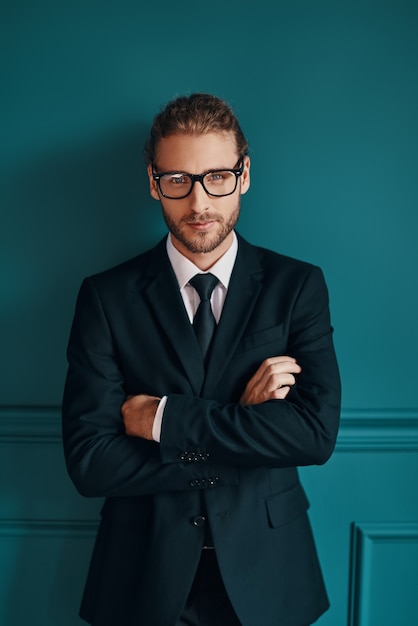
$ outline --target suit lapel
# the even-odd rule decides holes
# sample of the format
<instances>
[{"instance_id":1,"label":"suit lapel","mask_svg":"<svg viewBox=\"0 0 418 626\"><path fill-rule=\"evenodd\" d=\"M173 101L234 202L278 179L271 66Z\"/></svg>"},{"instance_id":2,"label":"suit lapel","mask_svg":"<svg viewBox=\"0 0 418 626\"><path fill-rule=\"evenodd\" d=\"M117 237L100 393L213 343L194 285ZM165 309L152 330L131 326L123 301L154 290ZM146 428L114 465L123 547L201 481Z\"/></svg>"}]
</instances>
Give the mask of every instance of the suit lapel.
<instances>
[{"instance_id":1,"label":"suit lapel","mask_svg":"<svg viewBox=\"0 0 418 626\"><path fill-rule=\"evenodd\" d=\"M194 393L199 394L204 378L204 369L201 352L194 332L187 315L175 275L170 263L166 252L164 239L154 250L148 270L150 280L145 289L145 293L155 318L159 320L162 329L167 339L167 343L171 344L184 369L185 373L191 384Z\"/></svg>"},{"instance_id":2,"label":"suit lapel","mask_svg":"<svg viewBox=\"0 0 418 626\"><path fill-rule=\"evenodd\" d=\"M210 390L215 389L221 380L226 367L244 332L262 287L262 269L258 258L253 247L240 237L237 257L232 274L221 318L215 334L202 392L205 396L210 397Z\"/></svg>"},{"instance_id":3,"label":"suit lapel","mask_svg":"<svg viewBox=\"0 0 418 626\"><path fill-rule=\"evenodd\" d=\"M239 248L221 318L215 334L206 374L200 349L192 326L189 321L174 272L167 256L164 239L152 252L146 275L147 282L144 292L155 317L159 322L169 344L171 345L183 367L187 377L195 394L210 397L210 391L219 384L226 367L244 332L262 287L262 269L253 247L239 236Z\"/></svg>"}]
</instances>

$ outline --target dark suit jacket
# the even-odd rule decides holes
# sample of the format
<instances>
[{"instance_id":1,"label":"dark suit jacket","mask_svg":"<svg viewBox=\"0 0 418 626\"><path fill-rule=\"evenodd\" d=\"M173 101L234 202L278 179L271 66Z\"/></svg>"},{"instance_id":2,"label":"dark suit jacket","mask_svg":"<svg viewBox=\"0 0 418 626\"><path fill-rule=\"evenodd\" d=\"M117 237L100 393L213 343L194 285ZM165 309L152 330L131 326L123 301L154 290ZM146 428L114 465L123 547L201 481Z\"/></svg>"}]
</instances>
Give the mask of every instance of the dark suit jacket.
<instances>
[{"instance_id":1,"label":"dark suit jacket","mask_svg":"<svg viewBox=\"0 0 418 626\"><path fill-rule=\"evenodd\" d=\"M242 626L287 626L311 623L329 607L307 515L308 501L298 477L297 466L325 463L333 451L338 429L340 405L340 380L333 346L326 287L320 268L249 244L239 236L239 249L223 311L216 333L206 376L199 348L162 241L155 248L119 266L85 280L80 291L68 349L69 367L63 402L63 437L68 470L79 492L86 496L107 496L81 608L82 617L96 626L174 626L182 610L200 557L204 528L193 521L201 512L202 492L225 585ZM278 355L294 356L303 369L287 398L245 407L238 402L247 382L265 358ZM126 436L119 408L128 394L168 395L160 444Z\"/></svg>"}]
</instances>

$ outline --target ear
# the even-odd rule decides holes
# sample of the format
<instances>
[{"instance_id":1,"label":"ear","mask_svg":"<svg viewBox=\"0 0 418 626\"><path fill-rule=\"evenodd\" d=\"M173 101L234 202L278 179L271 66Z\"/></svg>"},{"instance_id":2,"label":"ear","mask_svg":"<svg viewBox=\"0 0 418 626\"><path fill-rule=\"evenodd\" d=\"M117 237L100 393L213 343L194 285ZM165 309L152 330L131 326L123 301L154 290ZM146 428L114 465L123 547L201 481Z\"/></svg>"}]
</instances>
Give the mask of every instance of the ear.
<instances>
[{"instance_id":1,"label":"ear","mask_svg":"<svg viewBox=\"0 0 418 626\"><path fill-rule=\"evenodd\" d=\"M244 157L244 167L243 172L240 178L241 180L241 189L240 193L245 194L248 190L250 186L250 159L248 155Z\"/></svg>"},{"instance_id":2,"label":"ear","mask_svg":"<svg viewBox=\"0 0 418 626\"><path fill-rule=\"evenodd\" d=\"M150 163L147 168L148 178L149 176L150 189L150 193L153 198L160 201L160 197L157 183L154 179L152 174L153 174L152 166Z\"/></svg>"}]
</instances>

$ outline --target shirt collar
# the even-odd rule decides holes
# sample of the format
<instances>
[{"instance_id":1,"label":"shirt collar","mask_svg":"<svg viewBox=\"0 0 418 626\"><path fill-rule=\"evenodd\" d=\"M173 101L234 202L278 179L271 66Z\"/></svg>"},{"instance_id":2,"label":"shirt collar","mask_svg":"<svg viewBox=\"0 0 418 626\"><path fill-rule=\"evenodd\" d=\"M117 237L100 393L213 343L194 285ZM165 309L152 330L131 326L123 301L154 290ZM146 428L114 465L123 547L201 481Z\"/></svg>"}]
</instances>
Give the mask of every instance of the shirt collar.
<instances>
[{"instance_id":1,"label":"shirt collar","mask_svg":"<svg viewBox=\"0 0 418 626\"><path fill-rule=\"evenodd\" d=\"M169 234L166 241L167 253L181 290L196 273L207 273L202 271L193 263L178 251L174 246L171 240L171 234ZM231 275L235 262L238 249L238 241L235 233L233 230L233 241L230 247L224 254L208 271L216 276L221 283L227 290Z\"/></svg>"}]
</instances>

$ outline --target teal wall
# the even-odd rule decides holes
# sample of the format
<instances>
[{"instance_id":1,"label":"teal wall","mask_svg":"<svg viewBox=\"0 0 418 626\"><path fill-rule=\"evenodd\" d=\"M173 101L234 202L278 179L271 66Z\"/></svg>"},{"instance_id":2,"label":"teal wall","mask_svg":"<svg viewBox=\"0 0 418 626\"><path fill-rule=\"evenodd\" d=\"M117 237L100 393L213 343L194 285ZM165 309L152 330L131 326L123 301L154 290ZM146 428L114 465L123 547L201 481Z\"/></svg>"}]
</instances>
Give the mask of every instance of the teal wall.
<instances>
[{"instance_id":1,"label":"teal wall","mask_svg":"<svg viewBox=\"0 0 418 626\"><path fill-rule=\"evenodd\" d=\"M233 106L251 143L252 188L244 198L239 231L253 242L322 265L329 286L336 343L343 381L343 425L336 454L326 467L303 470L304 480L312 501L311 515L330 587L333 610L320 621L322 625L409 626L399 618L400 605L418 623L417 609L411 614L412 583L417 584L418 501L417 294L418 164L418 2L403 0L324 0L184 3L95 0L64 2L17 0L0 8L1 115L0 330L1 359L0 402L1 505L0 510L0 581L4 581L1 626L74 626L80 622L74 617L100 503L80 499L69 482L63 466L59 432L59 410L66 364L65 350L76 294L82 277L137 254L154 243L165 231L157 205L149 196L141 150L153 114L173 96L202 89L226 98ZM370 594L391 588L393 595L382 594L398 612L384 624ZM399 590L377 572L387 563L408 573L409 585ZM335 502L331 522L322 500ZM39 589L28 572L39 569Z\"/></svg>"}]
</instances>

